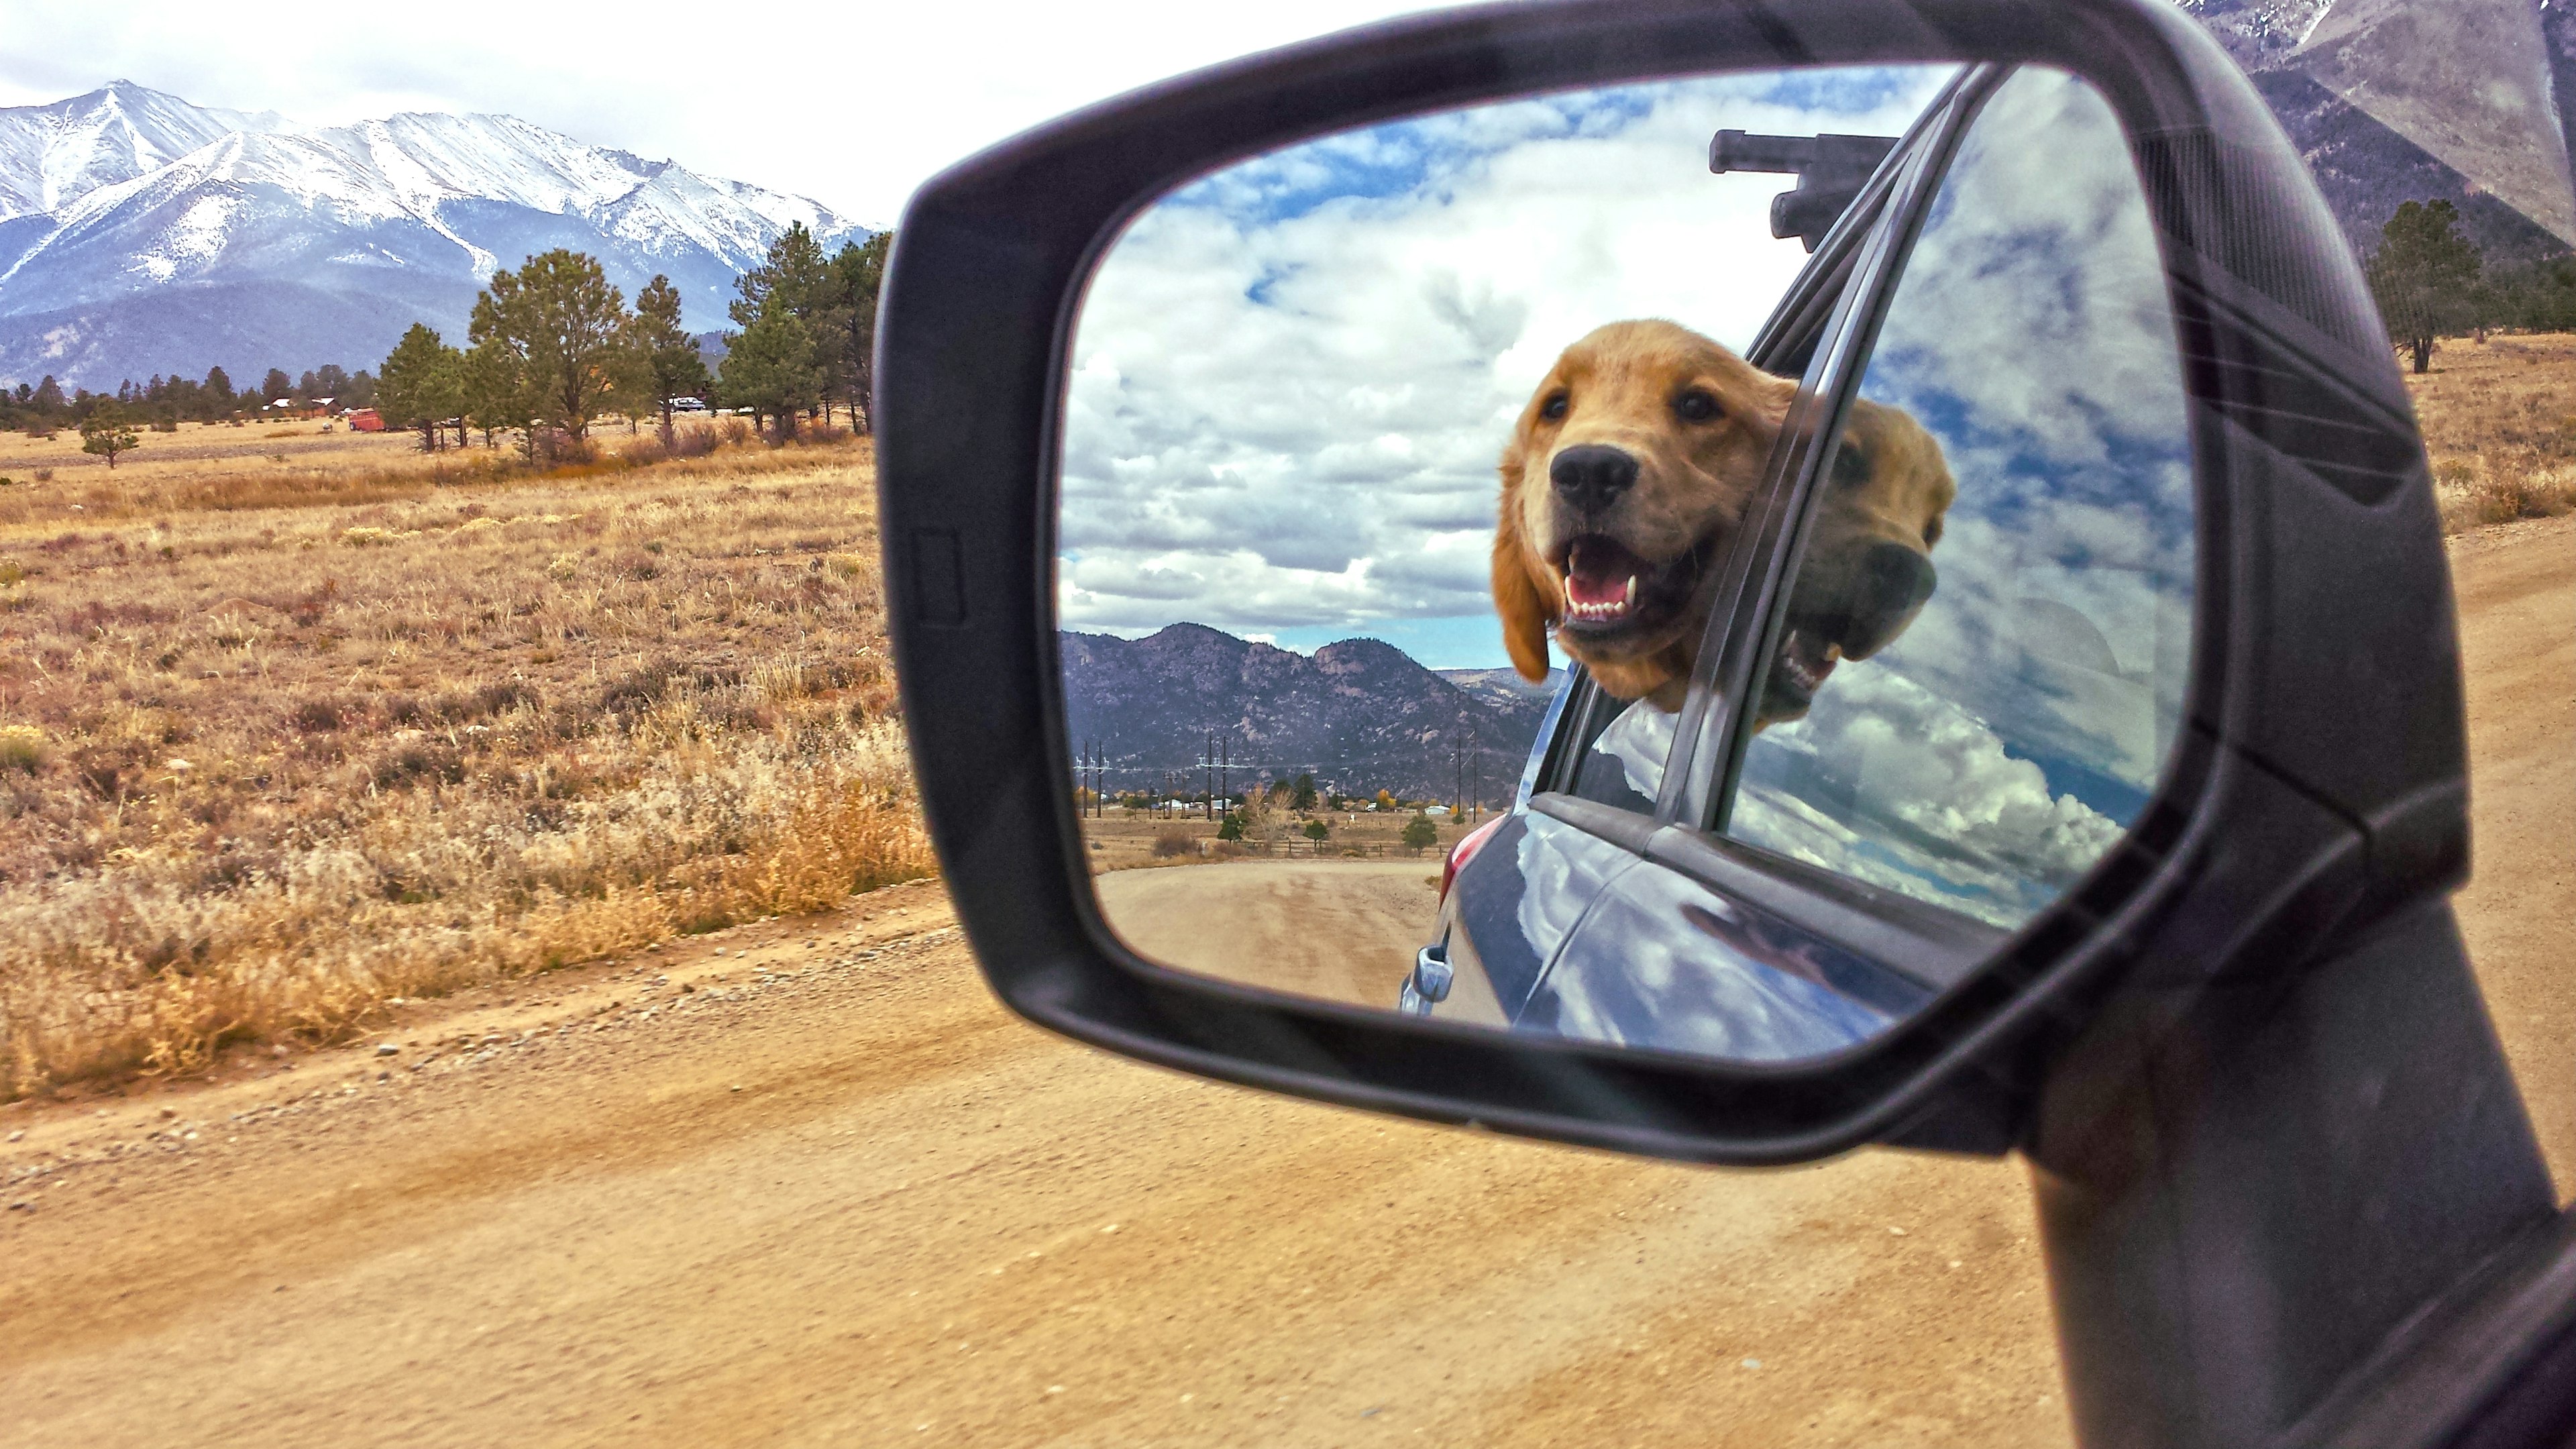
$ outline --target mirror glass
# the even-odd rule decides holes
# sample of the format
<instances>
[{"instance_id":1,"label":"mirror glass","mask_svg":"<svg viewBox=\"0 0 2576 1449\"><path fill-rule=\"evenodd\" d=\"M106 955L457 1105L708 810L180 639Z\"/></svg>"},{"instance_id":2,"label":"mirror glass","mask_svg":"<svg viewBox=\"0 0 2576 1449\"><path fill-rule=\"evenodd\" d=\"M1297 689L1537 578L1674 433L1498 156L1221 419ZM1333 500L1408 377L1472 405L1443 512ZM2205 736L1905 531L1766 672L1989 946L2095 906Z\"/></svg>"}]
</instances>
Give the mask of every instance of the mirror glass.
<instances>
[{"instance_id":1,"label":"mirror glass","mask_svg":"<svg viewBox=\"0 0 2576 1449\"><path fill-rule=\"evenodd\" d=\"M1651 812L1723 553L1766 465L1796 381L1756 369L1740 355L1811 260L1811 248L1911 127L1958 94L1955 67L1783 71L1548 95L1412 118L1304 143L1204 176L1145 209L1104 257L1086 292L1072 347L1061 471L1057 596L1070 779L1105 919L1142 956L1232 981L1384 1010L1713 1051L1748 1034L1682 1022L1683 1013L1790 1010L1804 990L1667 994L1673 1029L1601 1028L1547 982L1568 941L1637 857L1526 808L1530 786L1625 810ZM1949 430L1937 400L1892 363L1863 392L1984 501L1989 437ZM1785 937L1746 957L1691 910L1670 909L1670 941L1609 942L1607 956L1761 975L1808 958ZM1873 847L1854 826L1836 858L1758 829L1750 803L1726 823L1743 839L1840 870ZM1847 1042L1889 994L1836 1003L1800 1041ZM1796 802L1786 774L1747 752L1741 799ZM1495 853L1444 906L1444 867L1465 837ZM1944 568L1971 520L2014 510L1961 502L1950 539L1916 540ZM1998 374L2067 365L2061 353L2015 351L1987 363ZM1973 248L1925 242L1921 266L1975 267ZM2152 244L2103 255L2159 286ZM2086 399L2023 379L2031 408L2081 407ZM2144 225L2132 180L2122 214L2100 226ZM1901 291L1937 295L1950 283L1909 273ZM1543 777L1531 751L1564 740Z\"/></svg>"}]
</instances>

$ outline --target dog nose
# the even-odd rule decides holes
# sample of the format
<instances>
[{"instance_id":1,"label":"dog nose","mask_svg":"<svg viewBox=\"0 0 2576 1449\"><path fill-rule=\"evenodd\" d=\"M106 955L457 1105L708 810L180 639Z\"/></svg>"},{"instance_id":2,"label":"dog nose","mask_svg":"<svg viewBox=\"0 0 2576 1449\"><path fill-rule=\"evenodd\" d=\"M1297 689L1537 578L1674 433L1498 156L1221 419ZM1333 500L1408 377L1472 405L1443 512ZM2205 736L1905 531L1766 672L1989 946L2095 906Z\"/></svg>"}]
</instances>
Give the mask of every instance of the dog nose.
<instances>
[{"instance_id":1,"label":"dog nose","mask_svg":"<svg viewBox=\"0 0 2576 1449\"><path fill-rule=\"evenodd\" d=\"M1888 615L1910 615L1933 594L1938 579L1931 561L1911 548L1890 542L1873 543L1864 558L1864 577L1873 612Z\"/></svg>"},{"instance_id":2,"label":"dog nose","mask_svg":"<svg viewBox=\"0 0 2576 1449\"><path fill-rule=\"evenodd\" d=\"M1931 562L1918 552L1897 543L1872 543L1859 557L1840 636L1846 658L1869 658L1900 634L1935 590L1937 575Z\"/></svg>"},{"instance_id":3,"label":"dog nose","mask_svg":"<svg viewBox=\"0 0 2576 1449\"><path fill-rule=\"evenodd\" d=\"M1550 465L1549 478L1555 489L1568 503L1587 514L1603 510L1634 485L1638 475L1638 461L1623 449L1602 445L1577 445L1558 452Z\"/></svg>"}]
</instances>

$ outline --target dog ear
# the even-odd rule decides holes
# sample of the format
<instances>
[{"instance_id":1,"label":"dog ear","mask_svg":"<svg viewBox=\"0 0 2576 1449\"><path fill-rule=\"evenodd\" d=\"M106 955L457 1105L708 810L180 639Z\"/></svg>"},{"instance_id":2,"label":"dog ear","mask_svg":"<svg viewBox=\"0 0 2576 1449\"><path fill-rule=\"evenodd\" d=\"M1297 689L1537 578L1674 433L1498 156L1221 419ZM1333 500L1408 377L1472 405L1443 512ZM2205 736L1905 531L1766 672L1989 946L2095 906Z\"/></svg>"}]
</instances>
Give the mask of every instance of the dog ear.
<instances>
[{"instance_id":1,"label":"dog ear","mask_svg":"<svg viewBox=\"0 0 2576 1449\"><path fill-rule=\"evenodd\" d=\"M1516 439L1501 461L1502 491L1491 565L1492 594L1502 626L1506 648L1517 672L1532 683L1543 681L1549 674L1548 629L1552 619L1548 601L1531 575L1520 529L1517 495L1523 472L1523 452Z\"/></svg>"}]
</instances>

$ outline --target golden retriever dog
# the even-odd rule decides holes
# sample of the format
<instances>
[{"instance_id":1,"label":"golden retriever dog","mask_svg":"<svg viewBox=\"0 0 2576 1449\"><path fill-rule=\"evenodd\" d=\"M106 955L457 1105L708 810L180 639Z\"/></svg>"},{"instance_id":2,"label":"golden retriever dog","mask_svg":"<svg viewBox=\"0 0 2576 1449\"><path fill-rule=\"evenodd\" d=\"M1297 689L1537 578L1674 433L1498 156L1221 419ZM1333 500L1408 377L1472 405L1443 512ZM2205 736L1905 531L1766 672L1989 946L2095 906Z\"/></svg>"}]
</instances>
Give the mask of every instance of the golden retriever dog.
<instances>
[{"instance_id":1,"label":"golden retriever dog","mask_svg":"<svg viewBox=\"0 0 2576 1449\"><path fill-rule=\"evenodd\" d=\"M1956 486L1936 439L1907 413L1864 399L1851 401L1841 440L1812 510L1804 552L1784 613L1780 637L1756 712L1756 728L1803 717L1824 681L1841 659L1867 659L1900 636L1914 621L1938 583L1930 552L1939 541Z\"/></svg>"},{"instance_id":2,"label":"golden retriever dog","mask_svg":"<svg viewBox=\"0 0 2576 1449\"><path fill-rule=\"evenodd\" d=\"M1766 373L1706 337L1667 321L1640 320L1606 324L1567 348L1524 408L1500 463L1501 499L1490 577L1510 656L1524 678L1546 677L1550 633L1610 694L1677 710L1692 670L1714 590L1715 563L1759 483L1797 384ZM1818 512L1759 715L1764 722L1798 717L1837 659L1865 657L1900 634L1931 592L1930 552L1955 489L1936 442L1903 412L1856 400Z\"/></svg>"}]
</instances>

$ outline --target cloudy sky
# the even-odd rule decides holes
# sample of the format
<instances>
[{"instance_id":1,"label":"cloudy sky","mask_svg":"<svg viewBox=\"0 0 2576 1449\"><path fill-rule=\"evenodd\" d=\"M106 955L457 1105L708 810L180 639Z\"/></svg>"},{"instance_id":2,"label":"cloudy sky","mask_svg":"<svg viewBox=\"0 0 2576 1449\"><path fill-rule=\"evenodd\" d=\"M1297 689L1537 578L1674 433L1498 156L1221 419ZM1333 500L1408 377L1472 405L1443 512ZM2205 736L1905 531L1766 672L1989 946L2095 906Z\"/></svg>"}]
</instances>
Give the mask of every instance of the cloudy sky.
<instances>
[{"instance_id":1,"label":"cloudy sky","mask_svg":"<svg viewBox=\"0 0 2576 1449\"><path fill-rule=\"evenodd\" d=\"M2080 82L2027 71L2003 87L1970 131L1896 293L1861 387L1865 396L1908 412L1937 436L1960 490L1933 556L1939 587L1909 631L1870 659L1838 666L1803 722L1763 732L1748 749L1732 833L1818 864L2011 926L2057 896L2116 842L2155 786L2176 731L2187 665L2194 521L2183 387L2159 259L2134 171L2109 109Z\"/></svg>"},{"instance_id":2,"label":"cloudy sky","mask_svg":"<svg viewBox=\"0 0 2576 1449\"><path fill-rule=\"evenodd\" d=\"M1317 141L1207 177L1143 215L1104 259L1079 318L1066 438L1060 601L1068 627L1137 634L1185 619L1303 649L1360 633L1389 640L1436 668L1505 664L1486 581L1497 494L1495 465L1513 419L1561 349L1595 327L1621 318L1665 316L1741 348L1806 258L1800 244L1771 237L1767 209L1786 177L1707 173L1706 152L1715 131L1899 133L1946 72L1916 68L1752 76L1567 94L1432 116Z\"/></svg>"},{"instance_id":3,"label":"cloudy sky","mask_svg":"<svg viewBox=\"0 0 2576 1449\"><path fill-rule=\"evenodd\" d=\"M465 0L397 11L74 0L0 0L0 106L53 101L123 78L204 104L338 124L407 109L508 112L597 144L813 197L868 224L892 223L910 190L949 161L1065 111L1169 75L1425 6L1373 0L1311 0L1296 6L1209 5L1181 0L1097 0L1078 6L997 0L971 6L859 2L747 11L655 0L624 0L612 6Z\"/></svg>"}]
</instances>

